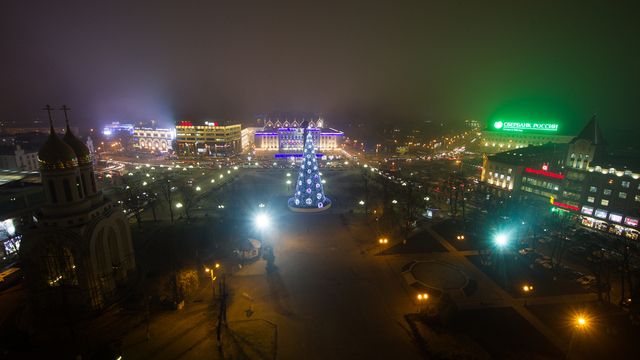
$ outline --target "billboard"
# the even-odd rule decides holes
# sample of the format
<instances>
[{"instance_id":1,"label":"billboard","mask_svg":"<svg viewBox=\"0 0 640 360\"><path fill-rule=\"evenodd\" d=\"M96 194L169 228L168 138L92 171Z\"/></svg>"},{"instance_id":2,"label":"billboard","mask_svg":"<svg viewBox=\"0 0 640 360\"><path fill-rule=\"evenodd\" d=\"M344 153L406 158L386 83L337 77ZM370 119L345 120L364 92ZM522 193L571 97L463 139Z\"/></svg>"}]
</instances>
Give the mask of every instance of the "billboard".
<instances>
[{"instance_id":1,"label":"billboard","mask_svg":"<svg viewBox=\"0 0 640 360\"><path fill-rule=\"evenodd\" d=\"M495 130L506 131L518 132L531 131L544 131L557 132L559 128L559 124L549 123L525 122L497 121L493 123L493 127Z\"/></svg>"}]
</instances>

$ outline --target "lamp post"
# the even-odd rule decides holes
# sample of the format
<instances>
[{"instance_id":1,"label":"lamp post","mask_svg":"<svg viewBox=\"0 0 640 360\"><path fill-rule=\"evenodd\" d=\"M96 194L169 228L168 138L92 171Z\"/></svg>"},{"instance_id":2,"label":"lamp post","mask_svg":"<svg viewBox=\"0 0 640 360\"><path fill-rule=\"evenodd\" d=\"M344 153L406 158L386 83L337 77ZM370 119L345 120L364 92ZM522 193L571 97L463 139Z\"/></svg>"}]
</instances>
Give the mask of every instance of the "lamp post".
<instances>
[{"instance_id":1,"label":"lamp post","mask_svg":"<svg viewBox=\"0 0 640 360\"><path fill-rule=\"evenodd\" d=\"M381 239L379 240L380 246L380 250L382 253L383 244L385 244L389 241L386 238L385 239Z\"/></svg>"},{"instance_id":2,"label":"lamp post","mask_svg":"<svg viewBox=\"0 0 640 360\"><path fill-rule=\"evenodd\" d=\"M428 297L428 294L424 293L426 294L420 294L419 293L418 298L420 302L420 312L422 312L423 306L423 301L426 301Z\"/></svg>"},{"instance_id":3,"label":"lamp post","mask_svg":"<svg viewBox=\"0 0 640 360\"><path fill-rule=\"evenodd\" d=\"M525 293L525 301L524 306L528 305L527 304L528 296L529 292L533 289L533 286L529 286L525 285L523 288L523 289Z\"/></svg>"},{"instance_id":4,"label":"lamp post","mask_svg":"<svg viewBox=\"0 0 640 360\"><path fill-rule=\"evenodd\" d=\"M572 336L570 342L566 355L566 359L570 359L571 350L573 345L574 339L576 334L580 329L584 329L587 325L587 321L582 317L581 317L577 319L576 318L576 323L574 328L572 332Z\"/></svg>"},{"instance_id":5,"label":"lamp post","mask_svg":"<svg viewBox=\"0 0 640 360\"><path fill-rule=\"evenodd\" d=\"M214 301L216 297L215 293L215 290L214 281L216 277L214 277L213 273L213 269L206 268L205 270L210 273L211 278L211 282L213 293L213 297ZM219 264L217 262L215 265L215 268L218 268L219 266Z\"/></svg>"},{"instance_id":6,"label":"lamp post","mask_svg":"<svg viewBox=\"0 0 640 360\"><path fill-rule=\"evenodd\" d=\"M176 206L176 208L180 209L181 208L184 206L180 203L177 203ZM181 215L180 213L179 215Z\"/></svg>"}]
</instances>

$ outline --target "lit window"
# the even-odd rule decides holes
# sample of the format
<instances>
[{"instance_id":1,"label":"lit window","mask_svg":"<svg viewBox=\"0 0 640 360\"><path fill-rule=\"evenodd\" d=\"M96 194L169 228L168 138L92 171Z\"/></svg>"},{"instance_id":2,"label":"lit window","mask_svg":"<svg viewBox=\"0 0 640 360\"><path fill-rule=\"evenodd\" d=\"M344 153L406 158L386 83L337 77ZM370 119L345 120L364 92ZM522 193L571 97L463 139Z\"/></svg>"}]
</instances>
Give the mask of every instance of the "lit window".
<instances>
[{"instance_id":1,"label":"lit window","mask_svg":"<svg viewBox=\"0 0 640 360\"><path fill-rule=\"evenodd\" d=\"M604 190L603 194L606 195L611 195L611 190L609 189L604 189Z\"/></svg>"},{"instance_id":2,"label":"lit window","mask_svg":"<svg viewBox=\"0 0 640 360\"><path fill-rule=\"evenodd\" d=\"M622 181L622 187L627 188L629 188L630 184L630 182L626 181Z\"/></svg>"},{"instance_id":3,"label":"lit window","mask_svg":"<svg viewBox=\"0 0 640 360\"><path fill-rule=\"evenodd\" d=\"M588 202L593 203L595 202L595 198L593 197L588 197L587 200Z\"/></svg>"},{"instance_id":4,"label":"lit window","mask_svg":"<svg viewBox=\"0 0 640 360\"><path fill-rule=\"evenodd\" d=\"M640 195L636 195L635 197L635 201L636 201L640 202Z\"/></svg>"},{"instance_id":5,"label":"lit window","mask_svg":"<svg viewBox=\"0 0 640 360\"><path fill-rule=\"evenodd\" d=\"M602 199L601 201L601 205L606 206L608 206L609 202L610 201L606 199Z\"/></svg>"},{"instance_id":6,"label":"lit window","mask_svg":"<svg viewBox=\"0 0 640 360\"><path fill-rule=\"evenodd\" d=\"M625 192L619 192L619 198L626 199L627 197L627 193Z\"/></svg>"},{"instance_id":7,"label":"lit window","mask_svg":"<svg viewBox=\"0 0 640 360\"><path fill-rule=\"evenodd\" d=\"M597 191L597 187L593 186L590 187L590 192L592 193L596 193Z\"/></svg>"}]
</instances>

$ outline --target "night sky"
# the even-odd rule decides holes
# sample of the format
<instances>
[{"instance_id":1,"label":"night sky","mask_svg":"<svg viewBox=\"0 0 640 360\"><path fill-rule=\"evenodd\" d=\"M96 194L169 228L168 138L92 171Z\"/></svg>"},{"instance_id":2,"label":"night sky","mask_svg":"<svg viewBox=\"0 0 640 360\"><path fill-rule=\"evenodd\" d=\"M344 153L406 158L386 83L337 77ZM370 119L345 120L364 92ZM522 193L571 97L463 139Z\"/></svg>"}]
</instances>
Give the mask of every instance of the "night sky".
<instances>
[{"instance_id":1,"label":"night sky","mask_svg":"<svg viewBox=\"0 0 640 360\"><path fill-rule=\"evenodd\" d=\"M45 119L44 105L72 107L71 117L88 125L114 121L129 122L153 119L165 124L182 119L223 119L248 120L254 115L280 111L305 111L318 113L337 122L422 119L445 121L465 119L489 120L500 108L516 109L522 103L558 110L559 121L585 124L596 110L603 128L614 129L634 126L640 118L640 43L639 6L629 7L633 2L575 1L242 1L3 1L0 7L0 91L1 121ZM57 118L63 119L62 111L56 111Z\"/></svg>"}]
</instances>

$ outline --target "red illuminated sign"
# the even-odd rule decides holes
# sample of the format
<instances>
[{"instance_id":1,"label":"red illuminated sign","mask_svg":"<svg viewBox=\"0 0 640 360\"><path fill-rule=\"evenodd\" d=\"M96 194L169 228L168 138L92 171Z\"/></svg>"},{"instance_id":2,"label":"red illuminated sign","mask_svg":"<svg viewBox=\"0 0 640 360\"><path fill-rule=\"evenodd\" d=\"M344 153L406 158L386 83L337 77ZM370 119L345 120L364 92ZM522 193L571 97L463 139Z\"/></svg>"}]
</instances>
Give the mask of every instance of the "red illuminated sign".
<instances>
[{"instance_id":1,"label":"red illuminated sign","mask_svg":"<svg viewBox=\"0 0 640 360\"><path fill-rule=\"evenodd\" d=\"M570 209L575 210L579 210L579 208L577 207L566 204L554 202L553 205L554 205Z\"/></svg>"},{"instance_id":2,"label":"red illuminated sign","mask_svg":"<svg viewBox=\"0 0 640 360\"><path fill-rule=\"evenodd\" d=\"M548 169L548 165L543 165L542 168L542 170L547 171Z\"/></svg>"},{"instance_id":3,"label":"red illuminated sign","mask_svg":"<svg viewBox=\"0 0 640 360\"><path fill-rule=\"evenodd\" d=\"M636 227L638 227L639 223L639 221L638 219L626 217L624 221L625 225Z\"/></svg>"},{"instance_id":4,"label":"red illuminated sign","mask_svg":"<svg viewBox=\"0 0 640 360\"><path fill-rule=\"evenodd\" d=\"M181 124L181 126L193 126L193 123L182 121Z\"/></svg>"},{"instance_id":5,"label":"red illuminated sign","mask_svg":"<svg viewBox=\"0 0 640 360\"><path fill-rule=\"evenodd\" d=\"M564 175L553 173L542 170L537 170L529 168L526 168L525 171L526 172L542 175L556 178L561 179L565 178L564 177Z\"/></svg>"}]
</instances>

